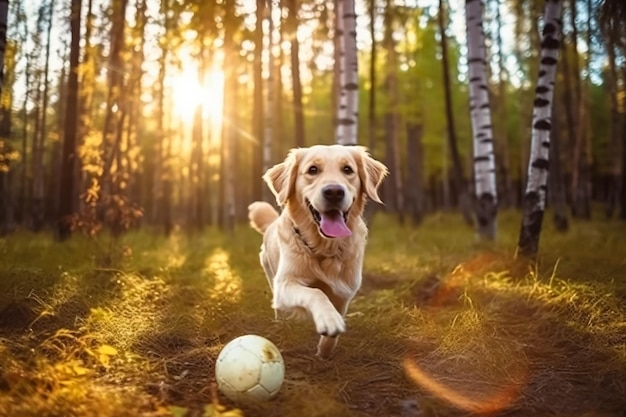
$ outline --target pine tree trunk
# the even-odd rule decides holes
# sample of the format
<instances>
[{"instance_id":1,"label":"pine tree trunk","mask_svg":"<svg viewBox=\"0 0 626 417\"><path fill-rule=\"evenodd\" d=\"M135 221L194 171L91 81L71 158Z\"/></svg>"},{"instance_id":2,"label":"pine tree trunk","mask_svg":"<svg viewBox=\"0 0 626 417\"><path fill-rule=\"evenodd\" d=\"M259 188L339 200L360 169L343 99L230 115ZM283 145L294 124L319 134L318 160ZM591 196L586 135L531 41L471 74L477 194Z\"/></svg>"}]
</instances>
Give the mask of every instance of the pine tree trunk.
<instances>
[{"instance_id":1,"label":"pine tree trunk","mask_svg":"<svg viewBox=\"0 0 626 417\"><path fill-rule=\"evenodd\" d=\"M43 137L40 132L41 126L41 119L40 115L42 111L41 104L41 80L39 77L34 81L36 82L35 91L36 91L35 98L36 106L33 112L35 117L32 143L32 170L31 209L32 230L35 232L40 232L44 225L44 158Z\"/></svg>"},{"instance_id":2,"label":"pine tree trunk","mask_svg":"<svg viewBox=\"0 0 626 417\"><path fill-rule=\"evenodd\" d=\"M295 147L305 147L305 132L302 97L302 88L300 76L299 42L297 37L298 23L299 25L297 0L288 0L289 14L289 32L291 49L290 53L293 97L293 102L295 137Z\"/></svg>"},{"instance_id":3,"label":"pine tree trunk","mask_svg":"<svg viewBox=\"0 0 626 417\"><path fill-rule=\"evenodd\" d=\"M476 231L479 237L490 240L495 239L496 233L497 198L495 170L495 160L489 94L487 82L485 40L483 28L483 5L482 0L466 0L466 8L469 74L470 108L473 138L475 192L476 200Z\"/></svg>"},{"instance_id":4,"label":"pine tree trunk","mask_svg":"<svg viewBox=\"0 0 626 417\"><path fill-rule=\"evenodd\" d=\"M385 200L388 207L399 216L399 220L403 222L403 212L404 206L402 184L402 172L400 164L398 137L399 119L398 70L398 59L393 38L393 32L392 5L390 0L387 0L385 8L385 18L384 45L386 52L385 79L385 84L387 96L387 103L385 115L385 161L390 173L389 178L385 183Z\"/></svg>"},{"instance_id":5,"label":"pine tree trunk","mask_svg":"<svg viewBox=\"0 0 626 417\"><path fill-rule=\"evenodd\" d=\"M60 189L62 185L60 175L62 164L63 155L62 154L63 140L57 140L52 142L52 148L50 154L50 160L48 168L48 189L47 194L49 197L47 203L46 217L52 225L57 223L60 207ZM59 78L57 92L58 100L55 107L55 111L58 116L55 121L56 123L56 132L59 137L65 132L65 121L67 102L68 98L67 93L68 67L63 65ZM66 47L61 59L65 61L69 61L69 47ZM76 178L76 171L73 176Z\"/></svg>"},{"instance_id":6,"label":"pine tree trunk","mask_svg":"<svg viewBox=\"0 0 626 417\"><path fill-rule=\"evenodd\" d=\"M274 112L276 108L274 104L276 95L275 86L275 80L276 74L274 73L276 68L274 62L275 58L273 54L274 40L274 28L272 12L273 11L272 0L267 0L266 15L269 23L268 43L269 56L267 86L267 93L265 112L263 146L263 172L265 172L273 165L274 124ZM268 187L263 187L263 200L270 202L274 200L271 192Z\"/></svg>"},{"instance_id":7,"label":"pine tree trunk","mask_svg":"<svg viewBox=\"0 0 626 417\"><path fill-rule=\"evenodd\" d=\"M587 154L585 134L584 115L585 110L581 79L581 74L578 60L579 56L577 44L578 39L577 18L578 13L577 11L576 0L570 0L571 11L570 13L572 33L572 46L573 54L572 67L574 87L573 114L575 114L574 123L572 129L575 138L573 151L571 192L572 196L572 212L575 217L590 218L590 210L586 187L587 176L588 172L587 161Z\"/></svg>"},{"instance_id":8,"label":"pine tree trunk","mask_svg":"<svg viewBox=\"0 0 626 417\"><path fill-rule=\"evenodd\" d=\"M203 205L203 200L207 197L203 195L204 172L203 168L205 141L204 134L203 117L204 109L202 103L197 103L194 113L192 133L192 144L190 156L190 167L189 174L190 192L188 208L188 224L190 231L199 230L203 227L204 214L202 209ZM201 44L199 52L198 79L202 85L207 65L207 59L204 44Z\"/></svg>"},{"instance_id":9,"label":"pine tree trunk","mask_svg":"<svg viewBox=\"0 0 626 417\"><path fill-rule=\"evenodd\" d=\"M473 224L472 213L466 182L464 177L458 150L455 125L453 113L450 73L448 58L448 53L447 40L445 28L445 12L443 0L439 0L438 26L441 39L442 67L444 83L444 92L445 106L447 125L447 137L449 150L452 161L453 178L455 189L458 195L459 205L465 222L469 225Z\"/></svg>"},{"instance_id":10,"label":"pine tree trunk","mask_svg":"<svg viewBox=\"0 0 626 417\"><path fill-rule=\"evenodd\" d=\"M494 146L500 151L495 164L501 168L497 170L497 178L500 182L502 186L502 191L499 200L505 207L510 207L516 204L514 198L515 193L511 179L508 125L509 116L508 111L508 103L507 80L510 78L504 74L508 74L504 61L505 57L503 52L502 29L502 20L500 10L500 1L496 0L496 16L497 26L496 39L498 50L498 60L499 76L498 91L499 99L497 103L498 109L497 116L500 121L499 128L499 132Z\"/></svg>"},{"instance_id":11,"label":"pine tree trunk","mask_svg":"<svg viewBox=\"0 0 626 417\"><path fill-rule=\"evenodd\" d=\"M344 145L355 145L358 141L358 68L356 34L356 23L355 0L339 0L339 20L342 24L338 31L340 49L339 58L340 78L337 119L336 126L336 143Z\"/></svg>"},{"instance_id":12,"label":"pine tree trunk","mask_svg":"<svg viewBox=\"0 0 626 417\"><path fill-rule=\"evenodd\" d=\"M370 17L369 27L370 31L370 40L371 44L369 73L370 83L368 110L368 145L370 152L374 152L376 145L377 122L376 113L376 85L377 81L376 72L377 53L375 32L376 4L376 0L370 0L370 7L369 11Z\"/></svg>"},{"instance_id":13,"label":"pine tree trunk","mask_svg":"<svg viewBox=\"0 0 626 417\"><path fill-rule=\"evenodd\" d=\"M172 180L173 170L171 165L172 145L172 135L166 133L171 131L171 127L166 123L165 100L165 89L166 71L169 52L168 45L164 42L161 48L161 56L159 60L159 73L157 79L158 90L157 99L157 136L155 146L155 151L154 186L153 190L155 211L154 216L154 221L162 223L164 234L168 237L171 233L173 228L172 211ZM169 16L169 2L165 2L162 6L161 13L164 19L164 28L166 32L171 30L172 21Z\"/></svg>"},{"instance_id":14,"label":"pine tree trunk","mask_svg":"<svg viewBox=\"0 0 626 417\"><path fill-rule=\"evenodd\" d=\"M8 153L11 150L8 141L0 139L0 236L3 236L11 230L13 226L13 201L12 196L11 181L13 174L9 161L4 159L4 153ZM2 97L2 90L4 86L4 74L6 42L6 36L8 13L8 0L0 0L0 97ZM11 133L11 103L3 103L0 103L1 108L0 113L0 138L5 138L9 138Z\"/></svg>"},{"instance_id":15,"label":"pine tree trunk","mask_svg":"<svg viewBox=\"0 0 626 417\"><path fill-rule=\"evenodd\" d=\"M70 69L67 87L67 100L66 109L61 171L61 186L59 192L59 212L57 218L57 238L62 241L68 239L71 235L71 226L70 217L73 212L73 201L75 181L76 141L78 122L77 117L78 111L78 75L80 52L80 27L82 0L72 0L70 20L71 30Z\"/></svg>"},{"instance_id":16,"label":"pine tree trunk","mask_svg":"<svg viewBox=\"0 0 626 417\"><path fill-rule=\"evenodd\" d=\"M99 181L101 193L100 194L101 204L107 204L107 200L110 200L113 189L113 182L112 171L119 145L118 135L121 115L121 105L123 82L123 55L126 18L127 0L113 0L112 4L110 36L111 40L107 75L108 81L108 89L102 140L103 152L103 169ZM101 206L101 211L104 212L104 206Z\"/></svg>"},{"instance_id":17,"label":"pine tree trunk","mask_svg":"<svg viewBox=\"0 0 626 417\"><path fill-rule=\"evenodd\" d=\"M79 82L79 114L78 121L79 125L76 146L78 150L84 145L86 137L91 133L92 127L92 107L94 91L96 87L96 48L94 47L91 39L94 25L93 0L88 0L87 5L84 42L84 49L81 67L81 76ZM84 161L80 158L76 158L75 165L77 183L75 187L75 193L72 199L78 211L82 213L86 211L87 204L81 195L86 192L91 185L91 181L96 179L94 174L83 171Z\"/></svg>"},{"instance_id":18,"label":"pine tree trunk","mask_svg":"<svg viewBox=\"0 0 626 417\"><path fill-rule=\"evenodd\" d=\"M618 76L616 64L615 41L614 39L615 35L610 28L607 34L607 51L609 67L608 78L611 114L610 129L610 136L608 152L610 167L607 202L606 203L605 213L607 218L612 218L619 198L620 163L619 142L621 131L620 117L618 97Z\"/></svg>"},{"instance_id":19,"label":"pine tree trunk","mask_svg":"<svg viewBox=\"0 0 626 417\"><path fill-rule=\"evenodd\" d=\"M620 198L620 219L626 221L626 117L622 117L622 122L621 136L622 144L622 159L621 163L622 169L621 183ZM623 71L622 76L625 81L626 79L626 66L622 66Z\"/></svg>"},{"instance_id":20,"label":"pine tree trunk","mask_svg":"<svg viewBox=\"0 0 626 417\"><path fill-rule=\"evenodd\" d=\"M423 182L424 160L422 137L423 133L423 124L414 122L408 122L406 127L407 129L407 175L409 179L407 182L407 206L410 218L416 226L422 223L424 213L424 199Z\"/></svg>"},{"instance_id":21,"label":"pine tree trunk","mask_svg":"<svg viewBox=\"0 0 626 417\"><path fill-rule=\"evenodd\" d=\"M530 258L535 258L537 254L543 218L545 209L548 180L549 153L553 95L560 40L561 20L560 16L561 6L560 0L548 0L545 7L544 26L542 33L541 52L541 60L534 104L530 158L528 170L528 178L523 207L523 215L518 245L518 251L520 255Z\"/></svg>"},{"instance_id":22,"label":"pine tree trunk","mask_svg":"<svg viewBox=\"0 0 626 417\"><path fill-rule=\"evenodd\" d=\"M565 193L565 181L562 174L561 151L561 145L560 147L562 129L560 123L559 100L553 100L551 136L549 146L549 177L548 194L553 213L553 220L556 230L563 232L569 230L569 221L567 213L567 203Z\"/></svg>"},{"instance_id":23,"label":"pine tree trunk","mask_svg":"<svg viewBox=\"0 0 626 417\"><path fill-rule=\"evenodd\" d=\"M24 121L22 130L21 153L23 156L20 173L20 189L17 216L18 214L18 222L24 224L27 220L28 216L27 212L28 206L28 151L27 153L28 147L28 108L30 85L30 64L27 59L25 67L25 89L26 93L22 101L21 116Z\"/></svg>"},{"instance_id":24,"label":"pine tree trunk","mask_svg":"<svg viewBox=\"0 0 626 417\"><path fill-rule=\"evenodd\" d=\"M230 123L223 127L222 137L222 170L223 204L222 227L228 234L233 234L235 229L236 213L236 193L235 189L236 179L236 149L235 144L236 140L233 128L233 124ZM235 68L237 55L230 26L225 24L224 43L224 87L226 92L235 92L237 80ZM235 101L231 94L224 94L223 108L224 114L223 120L235 120L236 116ZM226 14L225 19L232 19L235 14L235 0L228 0L225 2ZM269 106L267 110L271 112L272 106ZM272 62L270 62L270 69L272 66ZM269 5L272 0L268 0ZM267 7L270 11L272 7Z\"/></svg>"},{"instance_id":25,"label":"pine tree trunk","mask_svg":"<svg viewBox=\"0 0 626 417\"><path fill-rule=\"evenodd\" d=\"M256 141L253 145L252 154L251 174L252 194L252 200L257 201L262 199L264 195L264 187L262 179L264 164L264 124L263 120L264 116L263 85L263 66L262 59L264 39L263 28L263 20L266 0L256 0L256 9L255 13L256 19L254 35L255 48L253 58L253 77L254 81L253 106L253 133Z\"/></svg>"},{"instance_id":26,"label":"pine tree trunk","mask_svg":"<svg viewBox=\"0 0 626 417\"><path fill-rule=\"evenodd\" d=\"M8 0L0 0L0 94L4 85L4 62L6 46L6 37L8 16L9 2Z\"/></svg>"}]
</instances>

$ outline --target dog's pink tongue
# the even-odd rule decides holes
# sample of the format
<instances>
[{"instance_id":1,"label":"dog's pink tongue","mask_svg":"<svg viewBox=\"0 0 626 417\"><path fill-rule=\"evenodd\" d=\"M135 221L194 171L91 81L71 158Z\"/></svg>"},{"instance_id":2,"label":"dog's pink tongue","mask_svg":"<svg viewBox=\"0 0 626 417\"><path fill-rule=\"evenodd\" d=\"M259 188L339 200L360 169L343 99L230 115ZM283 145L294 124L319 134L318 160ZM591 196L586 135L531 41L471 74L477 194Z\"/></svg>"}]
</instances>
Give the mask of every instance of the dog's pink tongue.
<instances>
[{"instance_id":1,"label":"dog's pink tongue","mask_svg":"<svg viewBox=\"0 0 626 417\"><path fill-rule=\"evenodd\" d=\"M321 214L320 229L326 236L331 237L346 237L351 236L352 233L345 223L343 215L339 211L335 212L326 213Z\"/></svg>"}]
</instances>

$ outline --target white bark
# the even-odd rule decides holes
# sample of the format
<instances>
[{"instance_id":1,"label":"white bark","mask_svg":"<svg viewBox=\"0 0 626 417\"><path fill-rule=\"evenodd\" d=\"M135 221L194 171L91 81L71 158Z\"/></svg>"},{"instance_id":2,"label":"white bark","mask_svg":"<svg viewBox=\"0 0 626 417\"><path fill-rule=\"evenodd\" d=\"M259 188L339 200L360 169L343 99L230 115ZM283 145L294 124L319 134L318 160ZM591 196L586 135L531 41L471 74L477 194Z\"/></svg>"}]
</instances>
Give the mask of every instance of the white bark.
<instances>
[{"instance_id":1,"label":"white bark","mask_svg":"<svg viewBox=\"0 0 626 417\"><path fill-rule=\"evenodd\" d=\"M336 34L339 38L338 44L340 49L339 54L340 81L336 133L336 142L344 145L353 145L357 143L358 113L358 70L356 36L356 17L354 0L338 0L336 13L338 14Z\"/></svg>"},{"instance_id":2,"label":"white bark","mask_svg":"<svg viewBox=\"0 0 626 417\"><path fill-rule=\"evenodd\" d=\"M477 232L481 236L493 239L495 235L495 219L497 207L497 196L494 149L489 92L487 83L485 39L483 27L483 0L466 0L466 26L468 46L469 86L471 119L473 138L475 193L477 200L476 214L477 218Z\"/></svg>"},{"instance_id":3,"label":"white bark","mask_svg":"<svg viewBox=\"0 0 626 417\"><path fill-rule=\"evenodd\" d=\"M561 25L560 12L562 3L558 0L547 0L545 9L544 26L542 36L541 63L539 69L539 75L534 103L530 159L528 170L528 178L526 193L535 193L538 197L534 208L538 210L544 210L545 206L548 175L550 136L550 132L552 124L552 106L560 38Z\"/></svg>"},{"instance_id":4,"label":"white bark","mask_svg":"<svg viewBox=\"0 0 626 417\"><path fill-rule=\"evenodd\" d=\"M561 0L546 0L544 19L544 26L541 38L541 48L540 63L533 114L531 147L528 171L528 179L524 199L523 216L518 246L521 254L531 257L536 257L546 200L549 162L550 132L552 125L552 106L562 23L560 15L561 11Z\"/></svg>"},{"instance_id":5,"label":"white bark","mask_svg":"<svg viewBox=\"0 0 626 417\"><path fill-rule=\"evenodd\" d=\"M470 102L473 140L476 196L480 197L483 193L491 193L496 199L495 163L490 105L486 73L486 63L485 40L483 29L483 7L482 0L466 0L468 49Z\"/></svg>"}]
</instances>

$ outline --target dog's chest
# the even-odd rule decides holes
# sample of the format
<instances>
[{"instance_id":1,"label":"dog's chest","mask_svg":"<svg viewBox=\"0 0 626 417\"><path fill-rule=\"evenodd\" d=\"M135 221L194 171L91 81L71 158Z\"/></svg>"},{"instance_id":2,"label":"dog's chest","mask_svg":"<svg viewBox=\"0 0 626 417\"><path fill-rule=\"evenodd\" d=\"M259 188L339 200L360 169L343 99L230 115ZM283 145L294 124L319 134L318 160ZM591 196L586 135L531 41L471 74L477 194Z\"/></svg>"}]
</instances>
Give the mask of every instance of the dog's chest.
<instances>
[{"instance_id":1,"label":"dog's chest","mask_svg":"<svg viewBox=\"0 0 626 417\"><path fill-rule=\"evenodd\" d=\"M358 266L355 258L345 259L334 257L325 257L312 260L315 265L311 270L316 272L313 277L316 281L320 281L326 284L334 293L343 297L351 297L358 289L360 285L360 277L357 277L357 270Z\"/></svg>"}]
</instances>

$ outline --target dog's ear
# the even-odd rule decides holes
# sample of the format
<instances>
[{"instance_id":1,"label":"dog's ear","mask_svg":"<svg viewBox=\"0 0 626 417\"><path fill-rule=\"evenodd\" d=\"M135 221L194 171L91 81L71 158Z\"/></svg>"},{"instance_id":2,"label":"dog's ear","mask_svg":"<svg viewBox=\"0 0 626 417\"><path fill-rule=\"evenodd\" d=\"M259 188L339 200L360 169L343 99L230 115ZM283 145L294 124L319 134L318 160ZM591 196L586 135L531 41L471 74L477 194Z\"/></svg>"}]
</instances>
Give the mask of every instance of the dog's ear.
<instances>
[{"instance_id":1,"label":"dog's ear","mask_svg":"<svg viewBox=\"0 0 626 417\"><path fill-rule=\"evenodd\" d=\"M297 174L298 158L298 149L292 149L284 161L274 166L267 170L263 177L264 180L276 198L277 203L281 206L286 204L287 200L295 193L295 182Z\"/></svg>"},{"instance_id":2,"label":"dog's ear","mask_svg":"<svg viewBox=\"0 0 626 417\"><path fill-rule=\"evenodd\" d=\"M358 153L357 160L359 162L359 175L364 192L370 199L378 203L383 204L378 194L378 189L383 180L388 174L389 172L386 166L372 157L369 153L366 147L360 146L354 146L353 148Z\"/></svg>"}]
</instances>

